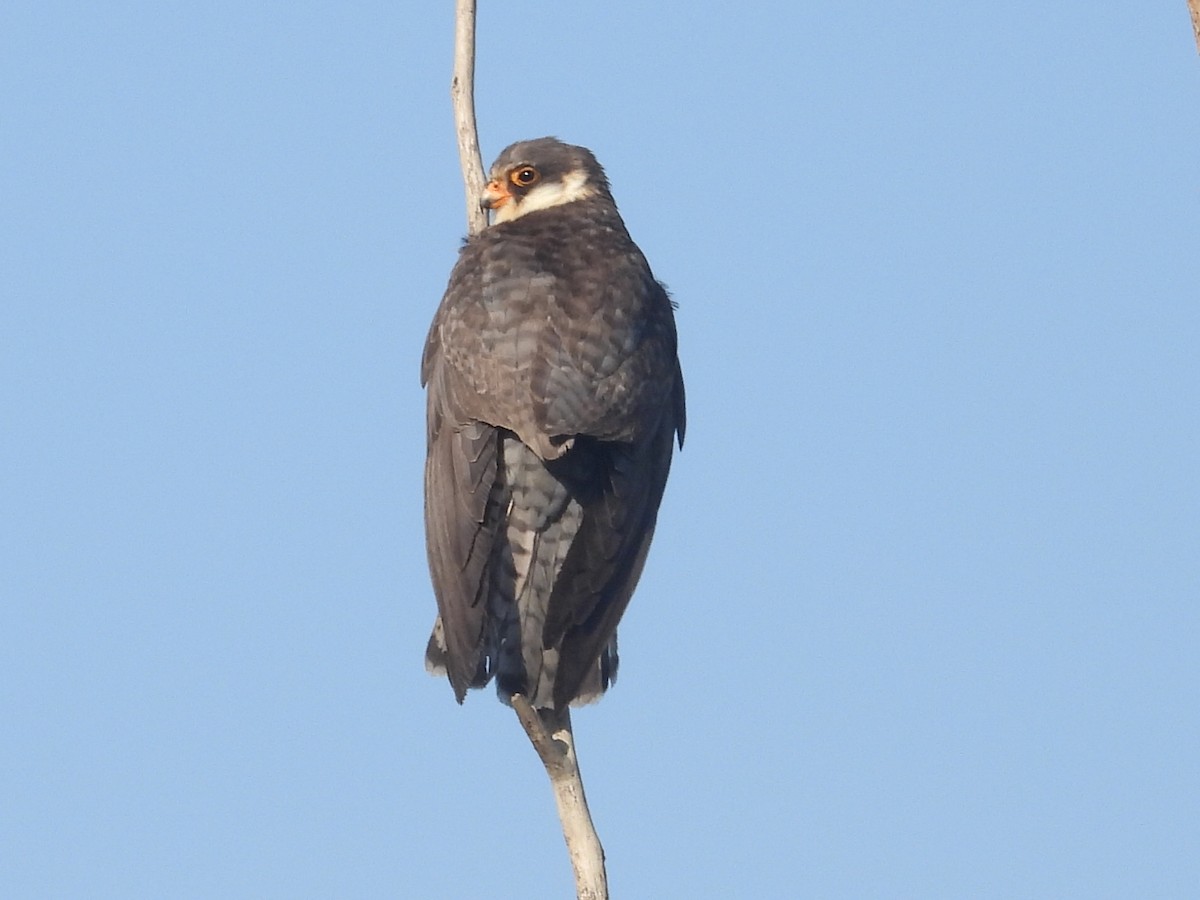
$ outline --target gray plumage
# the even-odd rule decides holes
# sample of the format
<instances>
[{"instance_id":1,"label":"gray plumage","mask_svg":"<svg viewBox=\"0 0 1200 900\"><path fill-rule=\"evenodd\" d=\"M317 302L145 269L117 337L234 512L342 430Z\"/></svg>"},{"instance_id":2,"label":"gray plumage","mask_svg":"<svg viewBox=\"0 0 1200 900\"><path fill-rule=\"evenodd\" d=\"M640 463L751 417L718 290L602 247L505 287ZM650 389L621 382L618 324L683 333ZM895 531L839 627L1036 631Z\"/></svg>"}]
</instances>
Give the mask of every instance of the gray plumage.
<instances>
[{"instance_id":1,"label":"gray plumage","mask_svg":"<svg viewBox=\"0 0 1200 900\"><path fill-rule=\"evenodd\" d=\"M596 699L617 675L616 626L641 575L676 440L683 444L685 405L671 302L624 227L599 164L588 150L545 138L510 145L493 165L487 197L496 223L465 243L431 327L422 361L422 384L428 388L425 499L427 546L439 615L426 655L430 671L447 673L457 699L494 677L502 700L520 691L538 708Z\"/></svg>"}]
</instances>

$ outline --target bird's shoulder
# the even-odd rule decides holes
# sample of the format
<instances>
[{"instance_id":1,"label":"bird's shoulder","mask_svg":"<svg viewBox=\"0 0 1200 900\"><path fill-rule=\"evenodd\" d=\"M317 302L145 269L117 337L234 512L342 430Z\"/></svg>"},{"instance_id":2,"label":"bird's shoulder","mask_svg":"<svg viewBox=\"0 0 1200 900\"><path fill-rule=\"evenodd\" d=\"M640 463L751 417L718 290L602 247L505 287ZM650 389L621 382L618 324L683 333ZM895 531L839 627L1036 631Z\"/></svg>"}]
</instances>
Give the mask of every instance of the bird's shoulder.
<instances>
[{"instance_id":1,"label":"bird's shoulder","mask_svg":"<svg viewBox=\"0 0 1200 900\"><path fill-rule=\"evenodd\" d=\"M612 327L669 309L669 302L653 276L647 260L629 235L613 204L596 199L563 205L490 227L472 237L462 246L429 336L447 342L511 330L518 323L534 321L563 324L571 320L612 319Z\"/></svg>"},{"instance_id":2,"label":"bird's shoulder","mask_svg":"<svg viewBox=\"0 0 1200 900\"><path fill-rule=\"evenodd\" d=\"M427 382L436 366L447 381L443 397L475 415L522 433L521 422L546 433L591 433L601 436L624 436L640 429L676 375L675 330L670 300L611 204L583 202L537 212L487 229L464 244L426 343L422 377Z\"/></svg>"}]
</instances>

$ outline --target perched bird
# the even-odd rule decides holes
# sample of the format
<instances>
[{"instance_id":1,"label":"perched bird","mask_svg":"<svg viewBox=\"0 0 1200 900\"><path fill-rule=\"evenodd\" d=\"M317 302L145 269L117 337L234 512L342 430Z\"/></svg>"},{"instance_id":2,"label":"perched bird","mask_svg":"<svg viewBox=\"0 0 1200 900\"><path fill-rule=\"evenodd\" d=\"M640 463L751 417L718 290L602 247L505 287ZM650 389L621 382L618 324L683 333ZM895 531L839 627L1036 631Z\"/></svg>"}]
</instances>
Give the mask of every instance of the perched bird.
<instances>
[{"instance_id":1,"label":"perched bird","mask_svg":"<svg viewBox=\"0 0 1200 900\"><path fill-rule=\"evenodd\" d=\"M465 242L429 332L422 360L422 384L427 387L426 533L429 562L439 613L426 653L428 670L448 677L458 701L494 677L502 701L520 692L537 708L559 708L596 699L617 676L616 629L643 569L676 442L684 441L685 405L672 303L623 225L603 170L590 151L549 137L511 144L492 166L482 206L492 211L492 224Z\"/></svg>"}]
</instances>

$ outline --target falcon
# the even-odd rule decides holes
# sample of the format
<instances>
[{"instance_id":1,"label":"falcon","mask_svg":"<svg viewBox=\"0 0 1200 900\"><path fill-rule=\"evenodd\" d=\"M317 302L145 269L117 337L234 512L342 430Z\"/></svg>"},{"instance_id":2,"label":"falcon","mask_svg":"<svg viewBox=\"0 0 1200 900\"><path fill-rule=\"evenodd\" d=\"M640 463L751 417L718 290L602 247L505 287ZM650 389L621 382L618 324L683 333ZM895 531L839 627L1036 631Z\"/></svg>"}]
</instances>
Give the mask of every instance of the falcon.
<instances>
[{"instance_id":1,"label":"falcon","mask_svg":"<svg viewBox=\"0 0 1200 900\"><path fill-rule=\"evenodd\" d=\"M616 677L618 663L616 630L645 564L676 441L683 447L685 406L672 303L622 222L603 170L590 151L549 137L511 144L492 166L482 205L491 211L491 225L464 243L428 335L420 375L427 392L427 456L425 470L426 547L439 614L425 654L429 672L447 675L457 701L494 678L502 701L522 693L534 707L559 709L597 699Z\"/></svg>"}]
</instances>

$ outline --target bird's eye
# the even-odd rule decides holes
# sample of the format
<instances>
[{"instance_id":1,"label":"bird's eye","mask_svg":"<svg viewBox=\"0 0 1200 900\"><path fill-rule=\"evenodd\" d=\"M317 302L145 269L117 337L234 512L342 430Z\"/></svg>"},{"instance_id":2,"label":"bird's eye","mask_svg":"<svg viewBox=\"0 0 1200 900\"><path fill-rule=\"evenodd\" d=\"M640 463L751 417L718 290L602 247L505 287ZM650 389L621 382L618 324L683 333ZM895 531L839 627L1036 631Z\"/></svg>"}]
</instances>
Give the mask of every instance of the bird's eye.
<instances>
[{"instance_id":1,"label":"bird's eye","mask_svg":"<svg viewBox=\"0 0 1200 900\"><path fill-rule=\"evenodd\" d=\"M523 166L513 171L510 175L510 179L514 185L523 187L527 187L537 182L540 176L537 170L531 166Z\"/></svg>"}]
</instances>

